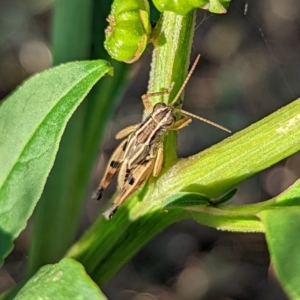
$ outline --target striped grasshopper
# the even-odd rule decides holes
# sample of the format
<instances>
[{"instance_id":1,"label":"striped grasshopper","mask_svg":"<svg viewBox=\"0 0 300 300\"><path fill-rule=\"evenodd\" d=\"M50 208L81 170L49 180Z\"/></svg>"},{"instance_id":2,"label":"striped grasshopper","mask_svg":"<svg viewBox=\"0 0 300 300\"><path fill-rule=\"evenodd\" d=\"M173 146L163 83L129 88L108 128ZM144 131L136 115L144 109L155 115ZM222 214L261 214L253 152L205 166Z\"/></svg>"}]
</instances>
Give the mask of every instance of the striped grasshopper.
<instances>
[{"instance_id":1,"label":"striped grasshopper","mask_svg":"<svg viewBox=\"0 0 300 300\"><path fill-rule=\"evenodd\" d=\"M183 84L172 102L168 105L162 102L152 105L148 99L152 97L165 95L170 93L174 85L174 83L165 91L150 93L146 94L141 97L145 108L148 113L148 117L139 124L126 127L116 134L116 139L128 138L124 139L113 153L109 161L103 177L96 192L93 194L93 198L100 200L103 191L107 188L115 174L118 173L118 194L113 203L103 214L106 219L112 218L120 205L149 178L151 174L156 178L161 171L163 160L163 139L170 130L178 130L186 126L191 122L193 118L203 121L219 128L225 131L230 132L227 128L186 111L173 107L181 95L198 62L200 55L198 55ZM180 114L183 118L176 120L176 113Z\"/></svg>"}]
</instances>

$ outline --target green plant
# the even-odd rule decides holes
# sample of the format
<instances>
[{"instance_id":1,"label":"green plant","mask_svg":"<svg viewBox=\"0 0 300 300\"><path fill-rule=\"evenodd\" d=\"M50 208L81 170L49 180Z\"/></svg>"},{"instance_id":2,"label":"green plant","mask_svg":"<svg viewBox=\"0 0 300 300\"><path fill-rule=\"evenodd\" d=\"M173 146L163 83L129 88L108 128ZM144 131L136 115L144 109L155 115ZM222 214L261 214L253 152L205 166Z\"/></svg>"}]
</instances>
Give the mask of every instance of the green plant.
<instances>
[{"instance_id":1,"label":"green plant","mask_svg":"<svg viewBox=\"0 0 300 300\"><path fill-rule=\"evenodd\" d=\"M0 108L0 127L2 131L0 138L0 155L2 162L0 174L0 256L2 261L12 247L12 242L24 227L42 193L48 175L48 180L34 216L35 225L28 272L30 276L40 267L46 264L55 263L65 256L57 265L43 267L25 283L15 299L31 299L32 293L53 297L64 295L71 298L75 284L77 295L81 294L88 299L103 299L104 297L94 282L101 286L111 278L122 265L148 241L164 228L178 221L191 218L202 224L224 230L244 232L265 232L272 260L279 278L290 298L299 299L300 292L297 280L299 276L297 231L299 226L300 182L298 181L282 194L265 202L251 205L235 206L228 205L231 195L218 201L212 199L218 195L225 192L244 180L300 150L299 136L300 124L299 112L300 103L299 99L216 145L187 159L177 160L175 143L176 133L168 135L165 142L165 165L162 175L156 180L152 179L120 208L115 218L108 222L100 216L87 232L67 251L74 236L91 168L97 152L98 136L103 132L108 116L116 105L112 100L123 83L128 67L114 63L115 79L105 78L96 84L99 79L113 70L107 60L70 62L33 77L8 98ZM177 92L186 75L195 24L195 10L188 6L188 12L163 12L151 36L154 47L148 92L158 91L175 81L176 85L166 101L170 101ZM80 59L89 56L88 49L93 37L97 36L92 57L107 57L103 51L103 37L104 19L108 15L109 3L98 3L93 9L103 13L100 23L93 26L94 33L90 35L93 10L89 1L68 1L66 6L57 0L53 33L55 63L60 63L70 59L68 46L77 43L79 35L83 45L72 58ZM94 88L72 117L60 141L69 118L95 84ZM65 19L75 19L79 15L86 27ZM44 282L58 282L46 290ZM71 31L78 35L65 39ZM51 170L58 147L60 147L54 166ZM93 280L85 274L80 262Z\"/></svg>"}]
</instances>

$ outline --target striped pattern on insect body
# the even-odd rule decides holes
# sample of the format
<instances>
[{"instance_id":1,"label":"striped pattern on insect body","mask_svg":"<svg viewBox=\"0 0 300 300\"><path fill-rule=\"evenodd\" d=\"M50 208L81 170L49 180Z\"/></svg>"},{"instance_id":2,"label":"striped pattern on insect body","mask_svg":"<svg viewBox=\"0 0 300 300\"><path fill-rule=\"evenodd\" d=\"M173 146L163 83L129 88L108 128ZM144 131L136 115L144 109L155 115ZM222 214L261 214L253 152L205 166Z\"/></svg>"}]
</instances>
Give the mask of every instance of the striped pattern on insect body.
<instances>
[{"instance_id":1,"label":"striped pattern on insect body","mask_svg":"<svg viewBox=\"0 0 300 300\"><path fill-rule=\"evenodd\" d=\"M198 55L187 77L172 103L168 105L161 102L152 106L149 100L150 97L165 95L170 93L174 84L171 85L167 90L160 92L146 94L141 97L146 110L149 114L145 120L139 124L130 126L123 129L116 135L117 140L127 137L115 150L110 159L102 179L96 192L94 193L93 198L100 199L103 191L110 183L113 177L118 173L118 194L113 203L103 214L106 219L110 219L115 213L119 206L148 179L151 174L156 178L161 171L163 160L163 141L169 130L178 130L186 126L192 121L192 117L204 121L225 131L230 132L229 130L215 123L195 115L189 112L173 107L178 100L199 60L200 55ZM176 121L176 113L180 114L183 118Z\"/></svg>"}]
</instances>

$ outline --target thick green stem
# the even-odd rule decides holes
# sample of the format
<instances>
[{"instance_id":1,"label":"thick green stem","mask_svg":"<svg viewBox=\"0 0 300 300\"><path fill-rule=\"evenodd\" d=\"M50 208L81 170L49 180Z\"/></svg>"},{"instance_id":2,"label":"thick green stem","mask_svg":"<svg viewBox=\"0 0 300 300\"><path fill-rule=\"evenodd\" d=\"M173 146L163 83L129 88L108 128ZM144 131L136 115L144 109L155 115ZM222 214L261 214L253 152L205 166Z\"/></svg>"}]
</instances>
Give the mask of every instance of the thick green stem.
<instances>
[{"instance_id":1,"label":"thick green stem","mask_svg":"<svg viewBox=\"0 0 300 300\"><path fill-rule=\"evenodd\" d=\"M155 92L164 90L170 87L171 83L176 83L170 94L166 95L163 100L161 97L156 97L152 99L152 103L160 102L164 100L165 103L170 103L179 90L186 76L187 70L188 69L193 33L195 22L195 12L192 12L184 17L171 12L165 12L161 17L154 31L153 39L157 47L154 48L152 59L152 65L148 88L148 92ZM166 139L164 149L167 154L164 158L164 163L166 167L177 159L176 150L176 132L174 131L169 133Z\"/></svg>"},{"instance_id":2,"label":"thick green stem","mask_svg":"<svg viewBox=\"0 0 300 300\"><path fill-rule=\"evenodd\" d=\"M147 190L148 195L155 185L151 181L131 202L119 209L116 217L107 223L101 216L88 231L71 249L67 255L76 259L83 263L89 273L93 276L94 280L100 284L107 282L120 268L131 257L147 242L159 232L169 225L186 217L185 212L175 210L167 214L162 214L160 204L149 201L145 201L141 202L142 194ZM180 16L170 12L165 12L161 16L154 38L156 42L153 57L152 67L149 86L149 92L162 90L170 86L171 82L176 82L175 88L165 101L169 102L179 89L186 75L186 71L188 66L191 43L194 31L195 17L195 11L185 16ZM175 158L176 140L173 135L167 143L168 147L166 151L173 162Z\"/></svg>"}]
</instances>

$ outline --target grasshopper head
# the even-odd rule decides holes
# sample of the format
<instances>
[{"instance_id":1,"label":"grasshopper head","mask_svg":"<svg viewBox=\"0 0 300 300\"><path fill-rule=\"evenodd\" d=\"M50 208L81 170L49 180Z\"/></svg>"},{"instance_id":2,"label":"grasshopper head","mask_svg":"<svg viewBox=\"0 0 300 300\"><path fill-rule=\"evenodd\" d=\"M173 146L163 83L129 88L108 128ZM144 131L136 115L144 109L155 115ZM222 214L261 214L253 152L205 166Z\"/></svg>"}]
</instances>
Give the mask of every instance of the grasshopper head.
<instances>
[{"instance_id":1,"label":"grasshopper head","mask_svg":"<svg viewBox=\"0 0 300 300\"><path fill-rule=\"evenodd\" d=\"M153 120L160 126L166 128L167 128L171 127L175 122L175 115L173 111L173 107L171 106L169 106L164 103L160 102L155 105L153 109L152 116Z\"/></svg>"}]
</instances>

